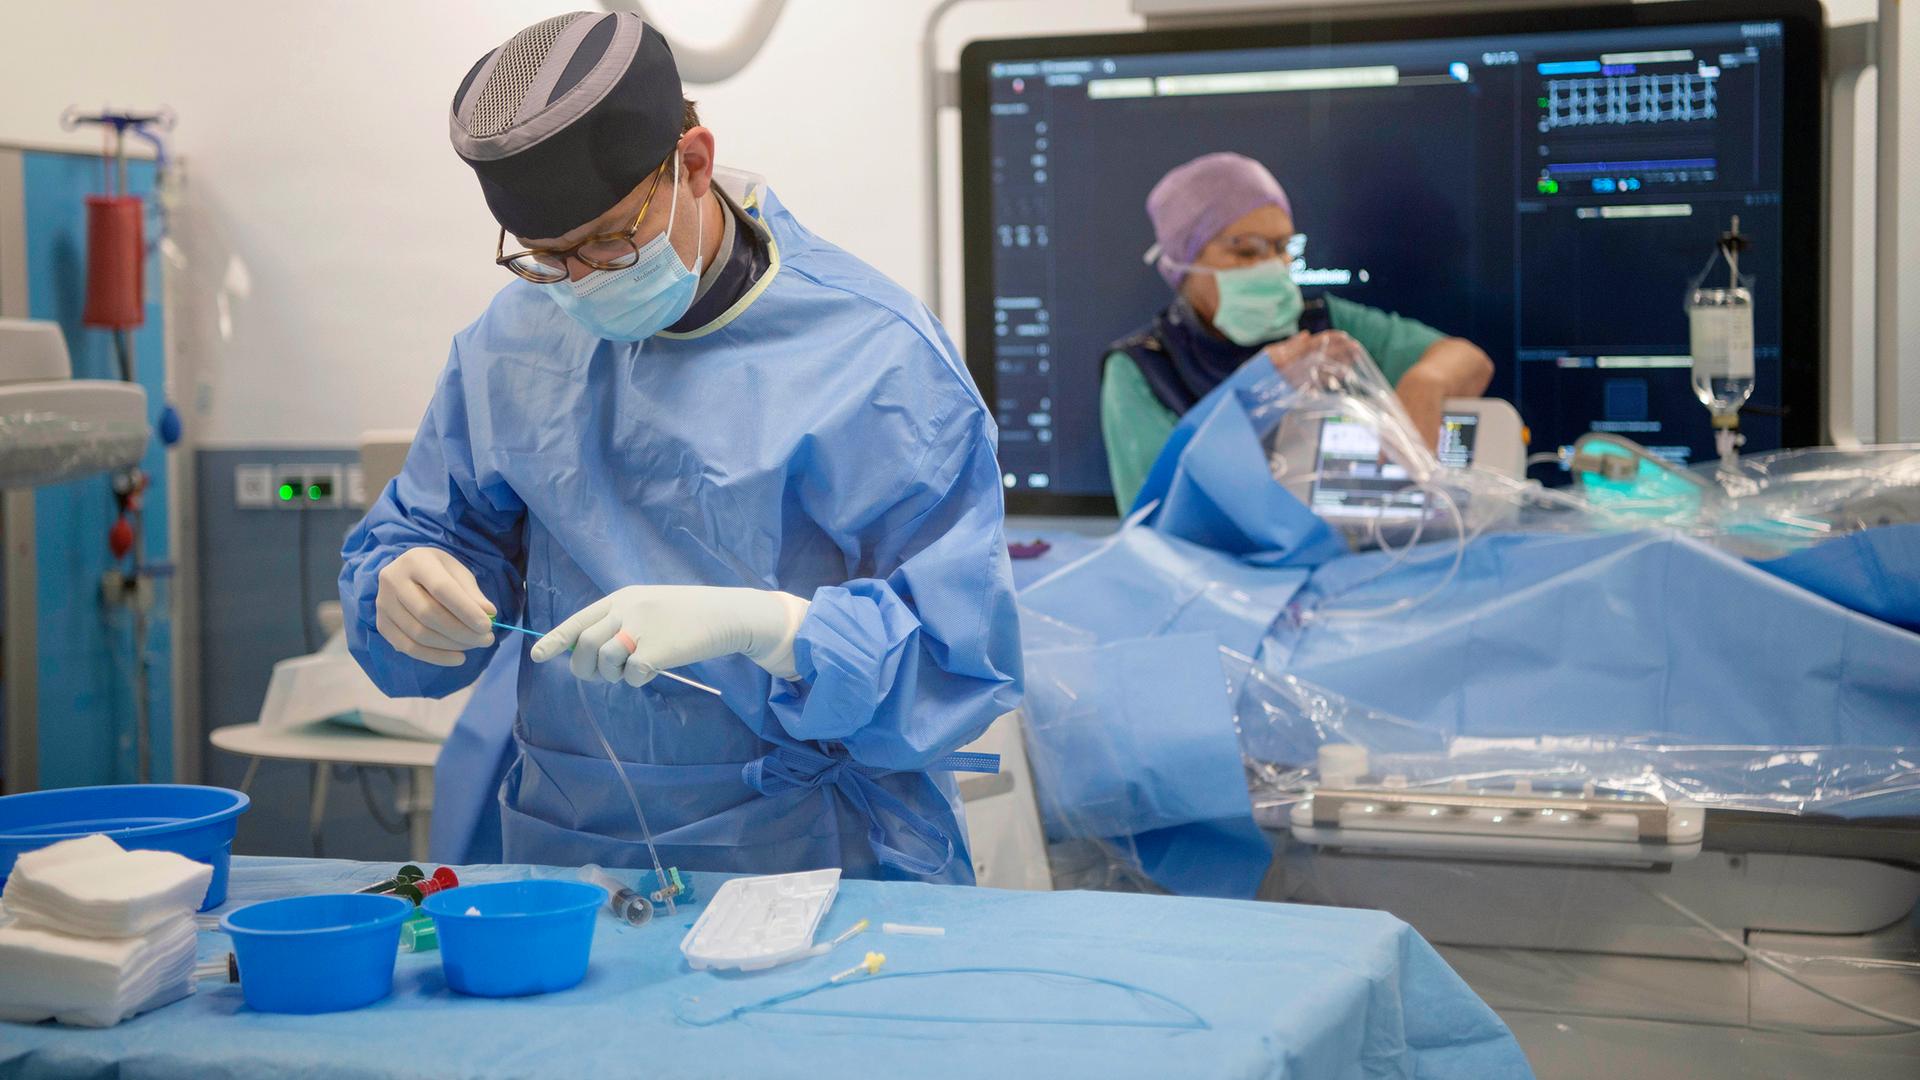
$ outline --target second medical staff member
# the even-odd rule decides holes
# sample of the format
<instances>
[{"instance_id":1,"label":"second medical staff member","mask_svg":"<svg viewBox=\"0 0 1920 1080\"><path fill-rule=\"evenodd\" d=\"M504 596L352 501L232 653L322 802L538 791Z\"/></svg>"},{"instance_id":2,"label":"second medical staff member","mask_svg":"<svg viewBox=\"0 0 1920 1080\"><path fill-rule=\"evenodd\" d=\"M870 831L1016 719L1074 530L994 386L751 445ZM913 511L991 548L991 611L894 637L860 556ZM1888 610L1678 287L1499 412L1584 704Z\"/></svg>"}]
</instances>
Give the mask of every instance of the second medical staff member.
<instances>
[{"instance_id":1,"label":"second medical staff member","mask_svg":"<svg viewBox=\"0 0 1920 1080\"><path fill-rule=\"evenodd\" d=\"M1157 238L1151 260L1177 296L1151 323L1112 345L1102 372L1101 421L1112 483L1122 514L1129 509L1161 449L1183 413L1257 353L1281 368L1307 353L1316 334L1343 333L1358 341L1378 364L1428 445L1436 444L1447 397L1478 397L1492 380L1492 362L1480 348L1408 318L1329 295L1307 302L1292 278L1288 244L1295 234L1292 207L1285 191L1264 165L1241 154L1206 154L1173 169L1153 187L1145 204Z\"/></svg>"},{"instance_id":2,"label":"second medical staff member","mask_svg":"<svg viewBox=\"0 0 1920 1080\"><path fill-rule=\"evenodd\" d=\"M953 780L941 762L1016 703L1021 663L991 418L940 325L908 292L809 232L754 178L715 173L714 135L696 121L665 40L635 14L569 13L525 29L473 66L454 97L451 136L502 228L497 261L516 276L459 335L404 469L346 541L341 588L354 655L389 694L441 696L474 680L497 645L491 617L553 631L531 647L519 673L518 756L501 791L503 852L512 863L645 865L633 811L587 717L605 731L639 793L665 862L687 869L765 873L837 866L854 875L971 881ZM723 691L718 698L655 675L668 668Z\"/></svg>"}]
</instances>

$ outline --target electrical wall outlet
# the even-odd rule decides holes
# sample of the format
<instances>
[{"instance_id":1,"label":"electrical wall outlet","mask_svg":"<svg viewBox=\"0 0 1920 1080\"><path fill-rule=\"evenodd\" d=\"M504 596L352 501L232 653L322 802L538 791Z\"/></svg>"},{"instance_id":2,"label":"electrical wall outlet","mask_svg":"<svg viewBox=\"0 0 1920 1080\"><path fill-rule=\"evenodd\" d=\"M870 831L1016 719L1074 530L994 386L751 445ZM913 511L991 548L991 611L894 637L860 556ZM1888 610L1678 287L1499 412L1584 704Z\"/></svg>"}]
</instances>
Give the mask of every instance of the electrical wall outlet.
<instances>
[{"instance_id":1,"label":"electrical wall outlet","mask_svg":"<svg viewBox=\"0 0 1920 1080\"><path fill-rule=\"evenodd\" d=\"M273 467L267 465L240 465L235 467L235 506L242 509L271 509L274 505Z\"/></svg>"},{"instance_id":2,"label":"electrical wall outlet","mask_svg":"<svg viewBox=\"0 0 1920 1080\"><path fill-rule=\"evenodd\" d=\"M245 464L235 466L235 506L241 509L329 509L365 505L364 480L359 466L336 463L298 463L278 465Z\"/></svg>"},{"instance_id":3,"label":"electrical wall outlet","mask_svg":"<svg viewBox=\"0 0 1920 1080\"><path fill-rule=\"evenodd\" d=\"M337 508L343 504L342 466L338 464L316 464L281 465L273 467L272 499L275 506L291 509Z\"/></svg>"}]
</instances>

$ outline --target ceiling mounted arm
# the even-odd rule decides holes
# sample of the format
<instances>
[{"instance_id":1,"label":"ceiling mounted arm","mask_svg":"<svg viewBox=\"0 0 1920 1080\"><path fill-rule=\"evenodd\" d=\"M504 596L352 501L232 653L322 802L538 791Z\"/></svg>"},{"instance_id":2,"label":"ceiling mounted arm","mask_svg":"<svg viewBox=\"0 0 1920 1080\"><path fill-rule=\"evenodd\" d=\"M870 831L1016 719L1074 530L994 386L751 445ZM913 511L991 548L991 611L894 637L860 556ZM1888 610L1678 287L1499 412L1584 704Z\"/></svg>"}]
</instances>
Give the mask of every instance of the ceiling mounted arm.
<instances>
[{"instance_id":1,"label":"ceiling mounted arm","mask_svg":"<svg viewBox=\"0 0 1920 1080\"><path fill-rule=\"evenodd\" d=\"M785 5L785 0L758 0L742 25L728 41L711 48L696 48L685 44L666 32L658 21L647 14L641 0L602 0L602 7L609 11L627 11L638 15L668 38L682 81L691 84L708 84L720 82L735 75L749 63L764 45Z\"/></svg>"}]
</instances>

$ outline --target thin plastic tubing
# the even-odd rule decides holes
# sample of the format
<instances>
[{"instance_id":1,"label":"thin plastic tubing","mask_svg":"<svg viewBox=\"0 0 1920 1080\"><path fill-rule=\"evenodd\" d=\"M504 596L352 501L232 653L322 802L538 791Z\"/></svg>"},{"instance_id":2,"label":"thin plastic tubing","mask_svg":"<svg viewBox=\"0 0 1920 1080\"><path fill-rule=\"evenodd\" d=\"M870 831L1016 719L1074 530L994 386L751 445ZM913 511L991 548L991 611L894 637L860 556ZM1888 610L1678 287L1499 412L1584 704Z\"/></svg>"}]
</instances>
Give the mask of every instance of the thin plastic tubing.
<instances>
[{"instance_id":1,"label":"thin plastic tubing","mask_svg":"<svg viewBox=\"0 0 1920 1080\"><path fill-rule=\"evenodd\" d=\"M1648 894L1755 962L1808 991L1833 1003L1878 1020L1912 1030L1920 1031L1920 1018L1904 1017L1845 997L1816 986L1764 952L1753 948L1733 935L1724 931L1657 889L1635 881Z\"/></svg>"},{"instance_id":2,"label":"thin plastic tubing","mask_svg":"<svg viewBox=\"0 0 1920 1080\"><path fill-rule=\"evenodd\" d=\"M657 851L652 833L646 819L635 789L626 773L623 765L589 709L582 712L614 769L630 802L655 872L664 892L669 915L675 914L676 906L671 891L667 890L668 878Z\"/></svg>"},{"instance_id":3,"label":"thin plastic tubing","mask_svg":"<svg viewBox=\"0 0 1920 1080\"><path fill-rule=\"evenodd\" d=\"M1316 607L1303 612L1303 621L1338 618L1367 619L1384 617L1410 610L1437 595L1453 581L1464 561L1464 552L1471 538L1466 535L1464 518L1455 500L1441 486L1424 484L1417 485L1443 502L1452 516L1456 529L1456 540L1451 564L1444 577L1433 587L1418 597L1404 598L1392 603L1364 609L1330 609ZM1394 552L1395 557L1376 573L1349 586L1344 592L1350 592L1374 581L1409 562L1425 525L1424 515L1416 525L1414 536L1401 548ZM1322 603L1335 598L1327 597Z\"/></svg>"},{"instance_id":4,"label":"thin plastic tubing","mask_svg":"<svg viewBox=\"0 0 1920 1080\"><path fill-rule=\"evenodd\" d=\"M1130 1020L1091 1020L1036 1018L991 1018L948 1016L916 1016L899 1018L912 1022L1112 1027L1187 1030L1211 1030L1211 1024L1189 1007L1159 992L1119 980L1053 969L1009 967L963 967L924 971L890 972L838 983L824 982L733 1009L710 1020L682 1020L693 1026L710 1026L753 1012L769 1010L823 991L891 979L907 979L960 974L1017 974L1061 978L1108 986L1158 1001L1184 1013L1192 1019L1188 1022ZM859 1019L891 1019L883 1015L865 1012L818 1009L783 1009L787 1014Z\"/></svg>"}]
</instances>

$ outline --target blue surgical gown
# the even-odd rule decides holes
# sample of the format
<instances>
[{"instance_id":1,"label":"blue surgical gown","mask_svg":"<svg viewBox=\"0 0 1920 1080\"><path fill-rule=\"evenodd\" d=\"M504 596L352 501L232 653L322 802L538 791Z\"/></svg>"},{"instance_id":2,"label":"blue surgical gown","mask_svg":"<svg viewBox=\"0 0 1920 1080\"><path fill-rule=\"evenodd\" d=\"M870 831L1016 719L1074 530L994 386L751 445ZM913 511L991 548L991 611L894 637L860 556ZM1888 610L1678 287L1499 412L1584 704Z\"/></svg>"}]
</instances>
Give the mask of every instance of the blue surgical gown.
<instances>
[{"instance_id":1,"label":"blue surgical gown","mask_svg":"<svg viewBox=\"0 0 1920 1080\"><path fill-rule=\"evenodd\" d=\"M390 695L441 696L474 680L493 653L477 649L456 669L404 658L375 631L377 574L406 548L431 544L459 557L506 620L544 630L608 593L632 584L695 584L783 590L812 600L794 650L800 679L777 680L742 656L724 657L680 669L724 693L718 698L660 679L643 688L577 680L563 663L532 665L518 635L494 646L521 650L515 759L500 790L503 854L512 863L642 865L648 862L631 806L586 717L597 718L638 792L663 860L686 869L765 873L838 865L851 875L972 881L953 778L930 768L1017 703L1021 666L992 419L942 328L918 300L857 259L810 234L763 188L740 194L775 256L758 286L717 321L688 336L605 342L572 322L535 285L514 281L458 336L404 470L345 541L341 591L353 654Z\"/></svg>"}]
</instances>

